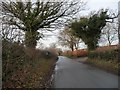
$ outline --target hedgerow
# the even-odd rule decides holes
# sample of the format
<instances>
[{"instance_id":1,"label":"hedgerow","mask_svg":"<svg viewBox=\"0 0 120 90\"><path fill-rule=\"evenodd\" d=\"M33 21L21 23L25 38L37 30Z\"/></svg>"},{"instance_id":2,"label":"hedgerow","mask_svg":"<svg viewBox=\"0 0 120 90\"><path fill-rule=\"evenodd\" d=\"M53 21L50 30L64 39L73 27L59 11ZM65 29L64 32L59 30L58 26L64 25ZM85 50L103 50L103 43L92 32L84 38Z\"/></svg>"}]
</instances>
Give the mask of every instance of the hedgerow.
<instances>
[{"instance_id":1,"label":"hedgerow","mask_svg":"<svg viewBox=\"0 0 120 90\"><path fill-rule=\"evenodd\" d=\"M56 60L55 61L56 55L52 53L51 52L51 56L46 56L46 51L42 50L36 49L27 48L22 45L18 43L13 43L4 40L2 44L3 44L2 47L2 87L5 88L44 88L49 86L46 86L46 82L47 84L52 73L52 71L54 67Z\"/></svg>"},{"instance_id":2,"label":"hedgerow","mask_svg":"<svg viewBox=\"0 0 120 90\"><path fill-rule=\"evenodd\" d=\"M120 49L111 49L113 50L102 51L98 52L100 51L93 51L89 52L88 57L88 58L93 59L105 60L110 61L108 60L113 60L119 62L120 62L119 58L120 54Z\"/></svg>"}]
</instances>

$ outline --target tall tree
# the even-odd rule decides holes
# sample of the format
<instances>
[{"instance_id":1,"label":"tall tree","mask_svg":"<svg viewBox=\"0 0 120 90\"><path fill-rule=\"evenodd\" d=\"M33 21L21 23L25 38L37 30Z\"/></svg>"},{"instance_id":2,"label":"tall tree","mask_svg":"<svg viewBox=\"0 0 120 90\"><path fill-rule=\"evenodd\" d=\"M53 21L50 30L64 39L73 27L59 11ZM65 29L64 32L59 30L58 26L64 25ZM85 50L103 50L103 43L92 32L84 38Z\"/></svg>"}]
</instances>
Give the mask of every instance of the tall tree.
<instances>
[{"instance_id":1,"label":"tall tree","mask_svg":"<svg viewBox=\"0 0 120 90\"><path fill-rule=\"evenodd\" d=\"M45 1L38 0L33 2L31 2L31 0L28 1L30 2L25 2L22 0L18 0L15 2L2 2L2 13L4 18L8 16L10 18L5 20L7 21L3 23L6 24L8 24L13 26L17 26L19 29L24 31L25 33L25 45L28 47L35 48L36 44L37 44L37 40L39 40L43 35L38 31L44 28L46 28L46 29L51 27L51 24L58 24L58 20L63 20L59 18L63 18L70 17L75 14L82 9L83 4L84 3L80 1L79 3L75 2L57 2L49 2L49 0ZM77 8L76 6L77 4Z\"/></svg>"},{"instance_id":2,"label":"tall tree","mask_svg":"<svg viewBox=\"0 0 120 90\"><path fill-rule=\"evenodd\" d=\"M98 44L98 41L100 38L101 31L106 24L107 21L105 20L110 18L109 17L107 14L107 11L106 10L104 11L105 10L100 10L100 11L94 14L89 17L83 17L79 19L81 20L77 21L77 20L74 22L72 22L70 27L73 29L71 29L73 34L78 37L82 39L88 47L89 50L92 50L96 48Z\"/></svg>"},{"instance_id":3,"label":"tall tree","mask_svg":"<svg viewBox=\"0 0 120 90\"><path fill-rule=\"evenodd\" d=\"M60 33L58 39L59 39L59 43L63 46L67 46L68 47L73 51L75 50L73 49L78 49L79 41L80 43L80 38L75 37L77 36L72 35L70 28L66 27L68 28L66 28L62 31Z\"/></svg>"}]
</instances>

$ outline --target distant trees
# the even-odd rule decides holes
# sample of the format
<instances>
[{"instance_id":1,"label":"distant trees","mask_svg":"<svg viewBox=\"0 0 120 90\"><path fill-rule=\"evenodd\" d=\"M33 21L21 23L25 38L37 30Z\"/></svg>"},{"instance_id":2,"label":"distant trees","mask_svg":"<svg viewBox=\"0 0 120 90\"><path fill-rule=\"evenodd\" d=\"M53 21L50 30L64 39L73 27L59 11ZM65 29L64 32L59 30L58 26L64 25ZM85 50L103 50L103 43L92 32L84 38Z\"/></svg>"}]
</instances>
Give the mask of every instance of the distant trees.
<instances>
[{"instance_id":1,"label":"distant trees","mask_svg":"<svg viewBox=\"0 0 120 90\"><path fill-rule=\"evenodd\" d=\"M43 30L48 30L48 28L52 28L54 24L55 25L58 24L62 19L59 18L64 18L64 21L66 17L69 18L73 15L74 15L81 10L83 6L83 2L80 1L79 3L77 2L49 2L49 0L45 1L46 2L39 0L34 1L36 2L31 2L31 0L30 0L27 2L21 1L23 0L19 0L15 2L9 2L11 1L6 2L2 2L2 13L3 17L2 17L5 21L4 20L3 24L8 25L15 27L16 27L21 30L25 32L25 45L28 47L35 48L38 40L44 36L43 33L40 32L40 30L45 29Z\"/></svg>"},{"instance_id":2,"label":"distant trees","mask_svg":"<svg viewBox=\"0 0 120 90\"><path fill-rule=\"evenodd\" d=\"M106 25L101 32L101 37L99 41L102 42L107 42L107 45L110 45L114 42L112 41L118 40L118 36L117 38L118 34L118 27L116 23L106 23Z\"/></svg>"},{"instance_id":3,"label":"distant trees","mask_svg":"<svg viewBox=\"0 0 120 90\"><path fill-rule=\"evenodd\" d=\"M78 49L80 40L80 38L75 37L77 36L72 35L71 30L72 29L67 27L62 31L60 32L58 37L59 41L59 42L62 46L66 46L72 50L73 51L75 50L73 49Z\"/></svg>"},{"instance_id":4,"label":"distant trees","mask_svg":"<svg viewBox=\"0 0 120 90\"><path fill-rule=\"evenodd\" d=\"M119 38L119 34L118 25L119 27L118 19L118 15L119 15L117 11L114 11L109 9L108 12L109 18L106 22L106 26L102 29L101 34L101 36L99 42L103 44L104 45L105 44L109 45L114 44L115 41L119 41L118 42L120 41Z\"/></svg>"},{"instance_id":5,"label":"distant trees","mask_svg":"<svg viewBox=\"0 0 120 90\"><path fill-rule=\"evenodd\" d=\"M51 43L48 48L45 49L48 50L49 50L57 54L58 55L62 55L62 49L57 47L57 43Z\"/></svg>"},{"instance_id":6,"label":"distant trees","mask_svg":"<svg viewBox=\"0 0 120 90\"><path fill-rule=\"evenodd\" d=\"M88 50L92 50L96 48L98 45L98 40L100 39L101 31L104 27L106 25L107 19L110 19L108 15L107 14L107 10L102 10L98 11L97 13L95 13L89 17L83 17L79 19L81 20L77 21L77 20L71 23L71 26L69 26L73 29L71 29L73 34L74 35L82 39L88 47Z\"/></svg>"}]
</instances>

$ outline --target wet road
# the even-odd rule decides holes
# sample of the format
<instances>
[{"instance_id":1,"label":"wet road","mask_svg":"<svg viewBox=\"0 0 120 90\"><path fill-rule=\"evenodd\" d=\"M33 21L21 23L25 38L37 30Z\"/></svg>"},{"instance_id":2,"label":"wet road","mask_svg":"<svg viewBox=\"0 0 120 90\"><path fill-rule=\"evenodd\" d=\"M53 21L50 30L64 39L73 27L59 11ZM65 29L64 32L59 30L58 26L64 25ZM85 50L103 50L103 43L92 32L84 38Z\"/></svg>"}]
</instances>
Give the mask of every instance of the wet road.
<instances>
[{"instance_id":1,"label":"wet road","mask_svg":"<svg viewBox=\"0 0 120 90\"><path fill-rule=\"evenodd\" d=\"M58 62L56 64L55 70L55 74L54 87L57 88L118 88L118 76L107 72L103 70L98 69L94 67L92 67L88 65L75 61L66 57L60 56Z\"/></svg>"}]
</instances>

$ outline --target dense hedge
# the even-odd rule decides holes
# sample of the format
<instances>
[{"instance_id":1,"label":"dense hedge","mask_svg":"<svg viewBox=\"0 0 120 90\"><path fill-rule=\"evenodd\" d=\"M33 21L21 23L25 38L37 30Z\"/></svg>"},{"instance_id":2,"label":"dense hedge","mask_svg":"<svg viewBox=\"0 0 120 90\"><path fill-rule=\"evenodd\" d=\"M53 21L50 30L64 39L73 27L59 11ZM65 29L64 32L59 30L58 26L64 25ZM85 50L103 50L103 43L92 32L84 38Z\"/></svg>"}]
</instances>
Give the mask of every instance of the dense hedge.
<instances>
[{"instance_id":1,"label":"dense hedge","mask_svg":"<svg viewBox=\"0 0 120 90\"><path fill-rule=\"evenodd\" d=\"M74 51L73 51L72 55L75 57L86 57L88 53L86 50L76 50Z\"/></svg>"},{"instance_id":2,"label":"dense hedge","mask_svg":"<svg viewBox=\"0 0 120 90\"><path fill-rule=\"evenodd\" d=\"M93 51L89 52L88 57L88 58L93 59L106 60L114 60L120 62L119 58L120 60L120 49L112 49L114 50L101 51Z\"/></svg>"},{"instance_id":3,"label":"dense hedge","mask_svg":"<svg viewBox=\"0 0 120 90\"><path fill-rule=\"evenodd\" d=\"M51 72L52 74L52 68L53 68L56 61L55 59L57 56L53 53L49 51L50 52L49 56L45 54L47 53L45 52L49 52L45 50L41 50L26 48L22 45L18 43L12 43L8 41L3 40L2 45L2 78L2 87L5 88L43 88L47 87L46 84L47 82L48 84L48 77L49 79Z\"/></svg>"},{"instance_id":4,"label":"dense hedge","mask_svg":"<svg viewBox=\"0 0 120 90\"><path fill-rule=\"evenodd\" d=\"M75 50L73 51L66 51L62 53L62 55L70 57L86 57L88 53L88 51L86 50Z\"/></svg>"}]
</instances>

